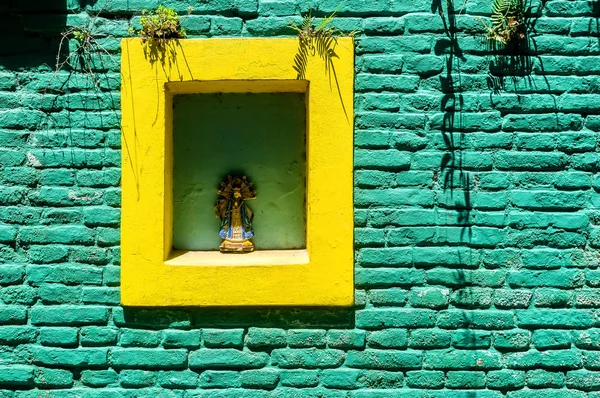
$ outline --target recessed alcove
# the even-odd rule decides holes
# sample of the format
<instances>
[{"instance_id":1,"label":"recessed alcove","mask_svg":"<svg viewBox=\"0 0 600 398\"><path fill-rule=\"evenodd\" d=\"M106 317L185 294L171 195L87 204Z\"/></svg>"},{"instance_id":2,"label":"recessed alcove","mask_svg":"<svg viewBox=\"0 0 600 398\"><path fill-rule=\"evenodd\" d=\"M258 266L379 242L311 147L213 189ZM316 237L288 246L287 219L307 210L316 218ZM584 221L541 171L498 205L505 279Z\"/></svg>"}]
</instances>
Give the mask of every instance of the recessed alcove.
<instances>
[{"instance_id":1,"label":"recessed alcove","mask_svg":"<svg viewBox=\"0 0 600 398\"><path fill-rule=\"evenodd\" d=\"M231 38L168 41L157 58L149 57L149 42L138 39L123 39L122 44L122 141L121 301L128 306L247 306L265 305L346 306L353 304L353 202L352 198L353 110L353 43L351 38L339 38L336 45L335 76L327 73L318 57L312 57L306 66L304 79L297 79L295 61L298 51L298 39ZM213 209L219 184L230 173L247 175L256 188L256 199L246 202L254 212L255 252L242 254L220 253L219 222Z\"/></svg>"},{"instance_id":2,"label":"recessed alcove","mask_svg":"<svg viewBox=\"0 0 600 398\"><path fill-rule=\"evenodd\" d=\"M254 213L253 225L255 234L253 240L256 250L278 250L301 249L306 248L306 127L305 94L296 92L281 92L277 93L207 93L176 95L173 98L173 250L200 251L218 250L221 240L218 235L220 221L215 216L214 206L217 198L216 190L227 175L247 175L257 192L257 199L246 203Z\"/></svg>"}]
</instances>

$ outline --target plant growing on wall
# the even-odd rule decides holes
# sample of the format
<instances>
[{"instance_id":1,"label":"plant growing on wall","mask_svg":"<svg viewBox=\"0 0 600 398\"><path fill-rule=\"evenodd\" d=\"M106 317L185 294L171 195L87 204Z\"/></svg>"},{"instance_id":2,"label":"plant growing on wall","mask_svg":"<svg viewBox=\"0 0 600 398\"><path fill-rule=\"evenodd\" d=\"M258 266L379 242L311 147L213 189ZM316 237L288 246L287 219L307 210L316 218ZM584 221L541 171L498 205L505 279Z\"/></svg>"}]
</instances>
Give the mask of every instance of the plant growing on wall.
<instances>
[{"instance_id":1,"label":"plant growing on wall","mask_svg":"<svg viewBox=\"0 0 600 398\"><path fill-rule=\"evenodd\" d=\"M186 33L182 26L183 21L175 10L160 5L156 10L152 11L143 10L140 20L141 29L136 32L134 28L130 28L129 32L133 35L137 35L142 38L159 40L170 39L178 39L186 37ZM187 16L189 16L193 10L193 7L189 7Z\"/></svg>"},{"instance_id":2,"label":"plant growing on wall","mask_svg":"<svg viewBox=\"0 0 600 398\"><path fill-rule=\"evenodd\" d=\"M294 69L297 73L297 79L304 79L309 55L316 55L325 62L326 69L326 73L335 72L332 59L337 57L335 52L336 38L343 35L353 37L359 32L353 31L347 34L332 26L337 10L330 15L323 18L316 24L316 19L312 14L312 9L309 9L308 13L303 17L300 26L291 21L289 27L297 32L299 40L299 49L294 61Z\"/></svg>"},{"instance_id":3,"label":"plant growing on wall","mask_svg":"<svg viewBox=\"0 0 600 398\"><path fill-rule=\"evenodd\" d=\"M492 14L490 19L491 25L480 19L479 19L485 27L487 31L487 38L494 43L505 46L514 42L525 38L525 10L526 12L525 0L494 0L492 8Z\"/></svg>"}]
</instances>

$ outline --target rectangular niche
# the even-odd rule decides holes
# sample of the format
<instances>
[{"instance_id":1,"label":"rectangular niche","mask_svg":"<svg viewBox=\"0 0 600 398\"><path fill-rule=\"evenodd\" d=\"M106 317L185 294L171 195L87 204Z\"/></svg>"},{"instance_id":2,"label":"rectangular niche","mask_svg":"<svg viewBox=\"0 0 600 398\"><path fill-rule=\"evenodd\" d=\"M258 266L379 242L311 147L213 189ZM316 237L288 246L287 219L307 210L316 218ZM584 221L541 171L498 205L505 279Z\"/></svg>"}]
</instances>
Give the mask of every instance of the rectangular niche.
<instances>
[{"instance_id":1,"label":"rectangular niche","mask_svg":"<svg viewBox=\"0 0 600 398\"><path fill-rule=\"evenodd\" d=\"M218 235L220 224L213 208L217 199L216 189L227 175L246 175L257 191L257 199L246 202L254 214L253 226L255 234L253 241L256 251L302 249L306 248L306 117L305 94L296 92L280 92L276 93L209 93L174 95L173 101L173 249L179 251L218 251L221 239Z\"/></svg>"},{"instance_id":2,"label":"rectangular niche","mask_svg":"<svg viewBox=\"0 0 600 398\"><path fill-rule=\"evenodd\" d=\"M351 38L339 38L336 43L335 74L328 74L318 56L310 56L302 80L294 68L299 50L297 38L225 38L168 41L158 50L142 39L123 39L122 44L121 73L122 141L121 298L122 305L136 307L249 306L351 306L354 298L353 267L353 118L354 46ZM245 173L256 188L257 198L246 203L254 211L255 252L243 254L224 254L219 251L219 222L213 209L217 198L216 190L227 173ZM158 58L147 56L153 50L158 51Z\"/></svg>"}]
</instances>

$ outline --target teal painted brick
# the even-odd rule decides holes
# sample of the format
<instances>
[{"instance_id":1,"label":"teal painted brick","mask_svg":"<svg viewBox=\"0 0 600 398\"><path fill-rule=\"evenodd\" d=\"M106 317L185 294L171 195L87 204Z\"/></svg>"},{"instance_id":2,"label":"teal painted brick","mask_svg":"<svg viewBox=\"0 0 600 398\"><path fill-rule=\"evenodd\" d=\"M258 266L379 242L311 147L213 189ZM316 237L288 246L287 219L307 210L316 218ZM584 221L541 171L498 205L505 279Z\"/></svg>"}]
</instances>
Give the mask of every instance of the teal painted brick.
<instances>
[{"instance_id":1,"label":"teal painted brick","mask_svg":"<svg viewBox=\"0 0 600 398\"><path fill-rule=\"evenodd\" d=\"M531 342L531 334L529 331L516 329L514 330L506 331L494 333L494 346L497 350L502 351L518 351L526 349L530 346Z\"/></svg>"},{"instance_id":2,"label":"teal painted brick","mask_svg":"<svg viewBox=\"0 0 600 398\"><path fill-rule=\"evenodd\" d=\"M375 350L371 349L363 351L350 351L345 362L346 366L353 368L366 369L399 370L411 370L421 368L423 360L420 352L416 351Z\"/></svg>"},{"instance_id":3,"label":"teal painted brick","mask_svg":"<svg viewBox=\"0 0 600 398\"><path fill-rule=\"evenodd\" d=\"M25 306L9 305L0 305L0 324L25 324L27 317L27 309Z\"/></svg>"},{"instance_id":4,"label":"teal painted brick","mask_svg":"<svg viewBox=\"0 0 600 398\"><path fill-rule=\"evenodd\" d=\"M446 384L445 382L447 388L462 389L479 389L484 387L486 381L484 372L462 371L448 371L446 377Z\"/></svg>"},{"instance_id":5,"label":"teal painted brick","mask_svg":"<svg viewBox=\"0 0 600 398\"><path fill-rule=\"evenodd\" d=\"M240 372L240 378L241 386L245 388L250 388L273 389L278 385L279 381L279 370L273 369L261 369L257 370L248 370Z\"/></svg>"},{"instance_id":6,"label":"teal painted brick","mask_svg":"<svg viewBox=\"0 0 600 398\"><path fill-rule=\"evenodd\" d=\"M67 286L60 284L43 284L38 290L38 294L43 304L60 304L79 303L81 300L82 288L78 286Z\"/></svg>"},{"instance_id":7,"label":"teal painted brick","mask_svg":"<svg viewBox=\"0 0 600 398\"><path fill-rule=\"evenodd\" d=\"M33 357L33 363L36 365L42 365L50 367L107 367L107 356L108 352L106 348L78 348L68 349L66 348L40 347L35 346L32 351Z\"/></svg>"},{"instance_id":8,"label":"teal painted brick","mask_svg":"<svg viewBox=\"0 0 600 398\"><path fill-rule=\"evenodd\" d=\"M251 348L270 348L285 347L287 344L287 337L286 332L282 329L249 328L245 341L246 345Z\"/></svg>"},{"instance_id":9,"label":"teal painted brick","mask_svg":"<svg viewBox=\"0 0 600 398\"><path fill-rule=\"evenodd\" d=\"M156 383L156 375L154 372L141 370L124 370L119 373L119 381L122 386L128 388L139 388L151 386Z\"/></svg>"},{"instance_id":10,"label":"teal painted brick","mask_svg":"<svg viewBox=\"0 0 600 398\"><path fill-rule=\"evenodd\" d=\"M117 343L118 336L118 329L110 327L89 326L85 326L81 328L80 335L80 341L82 346L109 346Z\"/></svg>"},{"instance_id":11,"label":"teal painted brick","mask_svg":"<svg viewBox=\"0 0 600 398\"><path fill-rule=\"evenodd\" d=\"M572 305L572 300L574 295L572 291L555 289L545 288L537 289L534 294L534 302L537 307L566 307Z\"/></svg>"},{"instance_id":12,"label":"teal painted brick","mask_svg":"<svg viewBox=\"0 0 600 398\"><path fill-rule=\"evenodd\" d=\"M240 376L240 372L228 371L215 371L209 370L202 373L200 377L200 386L203 388L232 388L241 387Z\"/></svg>"},{"instance_id":13,"label":"teal painted brick","mask_svg":"<svg viewBox=\"0 0 600 398\"><path fill-rule=\"evenodd\" d=\"M405 329L385 329L385 330L370 332L367 336L367 343L369 347L374 348L398 348L396 349L406 348L408 344L408 331Z\"/></svg>"},{"instance_id":14,"label":"teal painted brick","mask_svg":"<svg viewBox=\"0 0 600 398\"><path fill-rule=\"evenodd\" d=\"M193 369L242 369L263 368L268 362L269 356L265 353L245 351L240 351L229 348L224 349L201 349L190 353L189 358L189 367Z\"/></svg>"},{"instance_id":15,"label":"teal painted brick","mask_svg":"<svg viewBox=\"0 0 600 398\"><path fill-rule=\"evenodd\" d=\"M404 377L402 372L392 371L368 370L362 371L362 373L358 381L361 388L366 389L370 388L377 389L395 389L403 387Z\"/></svg>"},{"instance_id":16,"label":"teal painted brick","mask_svg":"<svg viewBox=\"0 0 600 398\"><path fill-rule=\"evenodd\" d=\"M358 380L362 373L358 370L341 368L342 369L327 369L323 371L320 377L321 385L327 388L338 389L356 389L358 386Z\"/></svg>"},{"instance_id":17,"label":"teal painted brick","mask_svg":"<svg viewBox=\"0 0 600 398\"><path fill-rule=\"evenodd\" d=\"M319 381L319 376L317 370L310 370L299 369L295 370L282 370L280 376L280 382L282 386L287 387L314 387L318 385Z\"/></svg>"},{"instance_id":18,"label":"teal painted brick","mask_svg":"<svg viewBox=\"0 0 600 398\"><path fill-rule=\"evenodd\" d=\"M2 326L0 329L0 344L9 346L12 345L17 345L29 343L34 343L36 340L39 332L36 328L25 326Z\"/></svg>"},{"instance_id":19,"label":"teal painted brick","mask_svg":"<svg viewBox=\"0 0 600 398\"><path fill-rule=\"evenodd\" d=\"M505 354L506 366L512 369L539 369L539 368L552 370L576 369L583 367L583 359L580 352L568 350L552 350L545 352L531 350L526 352L512 353Z\"/></svg>"},{"instance_id":20,"label":"teal painted brick","mask_svg":"<svg viewBox=\"0 0 600 398\"><path fill-rule=\"evenodd\" d=\"M36 290L28 286L7 286L0 291L0 297L4 303L9 304L19 304L32 305L36 301L37 297Z\"/></svg>"},{"instance_id":21,"label":"teal painted brick","mask_svg":"<svg viewBox=\"0 0 600 398\"><path fill-rule=\"evenodd\" d=\"M560 388L564 386L565 382L565 374L562 372L551 372L544 370L535 370L527 372L526 377L526 382L529 387L536 388Z\"/></svg>"},{"instance_id":22,"label":"teal painted brick","mask_svg":"<svg viewBox=\"0 0 600 398\"><path fill-rule=\"evenodd\" d=\"M170 350L160 349L132 348L114 348L110 351L109 358L110 364L117 368L168 369L181 368L185 366L187 362L187 350L181 349L174 349ZM190 360L190 366L192 361Z\"/></svg>"},{"instance_id":23,"label":"teal painted brick","mask_svg":"<svg viewBox=\"0 0 600 398\"><path fill-rule=\"evenodd\" d=\"M323 330L289 330L287 333L287 342L289 347L294 348L317 347L324 347L326 343L326 332Z\"/></svg>"},{"instance_id":24,"label":"teal painted brick","mask_svg":"<svg viewBox=\"0 0 600 398\"><path fill-rule=\"evenodd\" d=\"M318 349L314 348L296 349L284 348L286 349L277 349L272 352L272 364L273 364L285 369L294 368L331 368L338 367L344 362L345 356L345 352L334 349Z\"/></svg>"},{"instance_id":25,"label":"teal painted brick","mask_svg":"<svg viewBox=\"0 0 600 398\"><path fill-rule=\"evenodd\" d=\"M244 333L244 329L230 329L226 330L212 329L202 329L202 336L204 343L206 347L212 347L216 348L223 347L223 348L230 347L240 347L243 345Z\"/></svg>"},{"instance_id":26,"label":"teal painted brick","mask_svg":"<svg viewBox=\"0 0 600 398\"><path fill-rule=\"evenodd\" d=\"M114 385L118 380L118 375L116 371L111 369L107 370L86 370L81 373L81 381L84 385L92 387L105 387L109 385Z\"/></svg>"},{"instance_id":27,"label":"teal painted brick","mask_svg":"<svg viewBox=\"0 0 600 398\"><path fill-rule=\"evenodd\" d=\"M0 386L5 388L18 387L22 388L25 387L32 387L34 383L34 368L30 366L18 365L14 365L10 366L0 366Z\"/></svg>"},{"instance_id":28,"label":"teal painted brick","mask_svg":"<svg viewBox=\"0 0 600 398\"><path fill-rule=\"evenodd\" d=\"M161 386L166 388L173 389L193 389L197 387L199 382L199 376L197 373L187 370L185 371L170 371L160 372L158 377L158 381Z\"/></svg>"},{"instance_id":29,"label":"teal painted brick","mask_svg":"<svg viewBox=\"0 0 600 398\"><path fill-rule=\"evenodd\" d=\"M442 350L438 351L429 351L425 353L423 365L424 369L443 370L463 369L468 370L490 370L502 368L502 359L500 355L492 351L474 350Z\"/></svg>"},{"instance_id":30,"label":"teal painted brick","mask_svg":"<svg viewBox=\"0 0 600 398\"><path fill-rule=\"evenodd\" d=\"M571 345L571 336L567 333L561 331L553 330L535 330L533 333L533 343L538 350L553 349L569 348Z\"/></svg>"},{"instance_id":31,"label":"teal painted brick","mask_svg":"<svg viewBox=\"0 0 600 398\"><path fill-rule=\"evenodd\" d=\"M365 331L361 330L329 330L327 334L327 343L328 347L332 348L343 349L360 349L365 347L365 341L366 335Z\"/></svg>"},{"instance_id":32,"label":"teal painted brick","mask_svg":"<svg viewBox=\"0 0 600 398\"><path fill-rule=\"evenodd\" d=\"M78 345L78 328L54 327L49 328L40 328L39 340L42 345L50 346L65 347L70 347Z\"/></svg>"},{"instance_id":33,"label":"teal painted brick","mask_svg":"<svg viewBox=\"0 0 600 398\"><path fill-rule=\"evenodd\" d=\"M424 288L413 288L410 293L409 298L409 304L414 307L419 307L435 309L439 309L447 307L450 301L450 290L431 287L426 287Z\"/></svg>"},{"instance_id":34,"label":"teal painted brick","mask_svg":"<svg viewBox=\"0 0 600 398\"><path fill-rule=\"evenodd\" d=\"M444 372L438 371L426 371L420 370L418 371L412 371L406 372L406 385L411 388L427 388L436 389L443 388L445 381L445 376Z\"/></svg>"},{"instance_id":35,"label":"teal painted brick","mask_svg":"<svg viewBox=\"0 0 600 398\"><path fill-rule=\"evenodd\" d=\"M485 331L466 329L460 329L452 332L452 346L456 348L463 349L485 349L490 348L491 344L491 339L492 333L489 331Z\"/></svg>"},{"instance_id":36,"label":"teal painted brick","mask_svg":"<svg viewBox=\"0 0 600 398\"><path fill-rule=\"evenodd\" d=\"M429 327L435 325L435 314L432 310L410 309L401 310L399 309L378 309L376 310L366 310L358 311L356 315L356 322L357 326L364 328L397 327L417 328L422 327Z\"/></svg>"},{"instance_id":37,"label":"teal painted brick","mask_svg":"<svg viewBox=\"0 0 600 398\"><path fill-rule=\"evenodd\" d=\"M64 306L34 306L31 310L31 322L35 325L52 325L56 324L73 325L104 324L108 323L108 309L104 307L84 306L86 307Z\"/></svg>"},{"instance_id":38,"label":"teal painted brick","mask_svg":"<svg viewBox=\"0 0 600 398\"><path fill-rule=\"evenodd\" d=\"M495 389L505 390L512 389L517 389L522 388L525 384L525 372L505 370L497 371L488 372L487 377L487 384L488 388Z\"/></svg>"},{"instance_id":39,"label":"teal painted brick","mask_svg":"<svg viewBox=\"0 0 600 398\"><path fill-rule=\"evenodd\" d=\"M163 347L168 348L198 348L200 345L201 337L199 331L166 330L162 334L162 343Z\"/></svg>"},{"instance_id":40,"label":"teal painted brick","mask_svg":"<svg viewBox=\"0 0 600 398\"><path fill-rule=\"evenodd\" d=\"M416 329L418 330L411 331L408 342L408 347L415 349L425 349L446 348L451 345L452 336L449 331L441 329Z\"/></svg>"},{"instance_id":41,"label":"teal painted brick","mask_svg":"<svg viewBox=\"0 0 600 398\"><path fill-rule=\"evenodd\" d=\"M405 305L408 299L409 292L403 289L399 288L390 288L388 289L372 289L368 291L369 302L375 306L401 306Z\"/></svg>"},{"instance_id":42,"label":"teal painted brick","mask_svg":"<svg viewBox=\"0 0 600 398\"><path fill-rule=\"evenodd\" d=\"M38 367L35 371L35 375L34 379L36 387L41 389L56 388L56 389L63 388L71 388L74 384L74 380L73 373L68 370L60 369L42 368Z\"/></svg>"},{"instance_id":43,"label":"teal painted brick","mask_svg":"<svg viewBox=\"0 0 600 398\"><path fill-rule=\"evenodd\" d=\"M152 331L133 329L121 329L119 340L121 347L157 347L160 342L160 332L156 331Z\"/></svg>"},{"instance_id":44,"label":"teal painted brick","mask_svg":"<svg viewBox=\"0 0 600 398\"><path fill-rule=\"evenodd\" d=\"M560 310L518 310L516 313L517 325L521 327L531 327L566 328L583 329L591 327L594 323L593 312L585 310Z\"/></svg>"}]
</instances>

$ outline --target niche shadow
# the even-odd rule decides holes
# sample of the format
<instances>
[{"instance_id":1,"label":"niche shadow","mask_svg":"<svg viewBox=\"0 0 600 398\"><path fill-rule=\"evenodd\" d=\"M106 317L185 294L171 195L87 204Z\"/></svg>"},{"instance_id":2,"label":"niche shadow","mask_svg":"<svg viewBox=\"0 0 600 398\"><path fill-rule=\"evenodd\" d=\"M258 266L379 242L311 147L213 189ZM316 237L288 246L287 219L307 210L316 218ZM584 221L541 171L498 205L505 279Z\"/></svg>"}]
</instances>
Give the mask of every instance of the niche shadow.
<instances>
[{"instance_id":1,"label":"niche shadow","mask_svg":"<svg viewBox=\"0 0 600 398\"><path fill-rule=\"evenodd\" d=\"M171 327L184 329L197 328L242 328L257 327L290 329L297 328L354 328L355 308L321 307L202 307L194 307L154 309L135 307L123 307L123 317L119 320L115 319L115 323L120 327L145 328L161 329Z\"/></svg>"}]
</instances>

